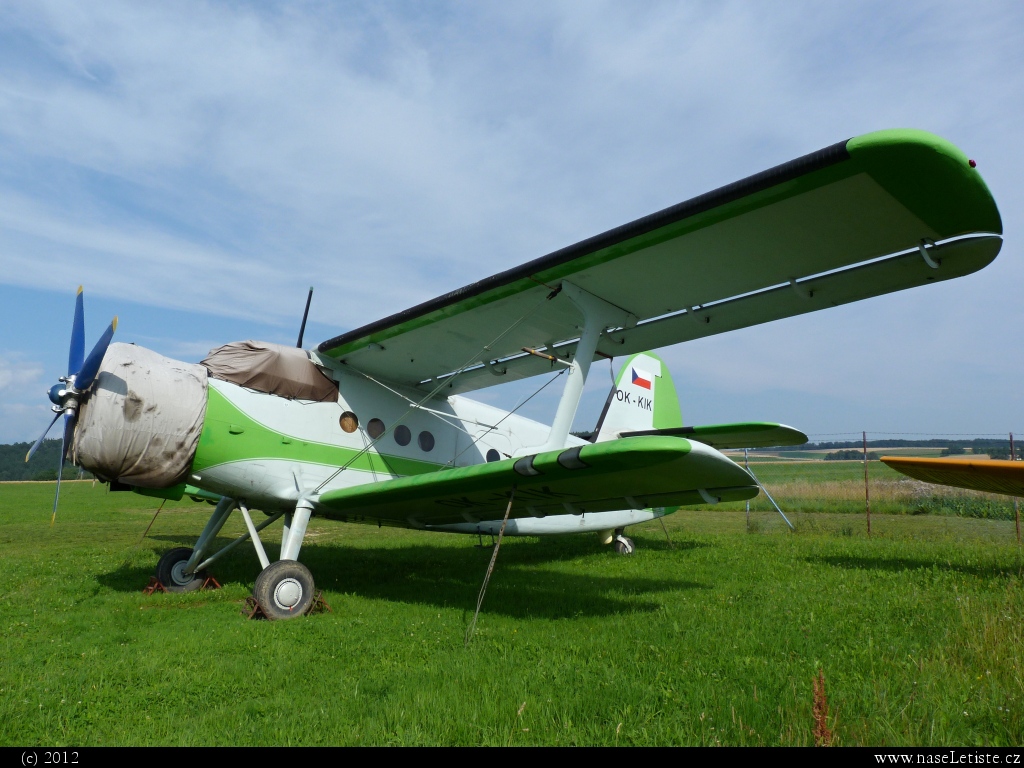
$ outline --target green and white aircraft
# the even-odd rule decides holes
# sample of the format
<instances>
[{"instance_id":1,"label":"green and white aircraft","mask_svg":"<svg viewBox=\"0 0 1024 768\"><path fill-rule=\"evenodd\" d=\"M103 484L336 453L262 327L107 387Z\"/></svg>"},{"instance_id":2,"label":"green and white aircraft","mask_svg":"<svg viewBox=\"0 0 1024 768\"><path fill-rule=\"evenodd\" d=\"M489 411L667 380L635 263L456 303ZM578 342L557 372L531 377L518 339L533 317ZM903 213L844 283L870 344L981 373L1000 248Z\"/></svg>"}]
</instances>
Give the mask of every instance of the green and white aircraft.
<instances>
[{"instance_id":1,"label":"green and white aircraft","mask_svg":"<svg viewBox=\"0 0 1024 768\"><path fill-rule=\"evenodd\" d=\"M892 129L844 141L614 229L305 349L276 345L245 341L220 347L198 365L173 361L136 345L110 344L117 318L86 358L81 288L77 297L67 375L49 391L57 420L64 415L63 457L119 488L176 500L188 495L217 505L193 549L173 549L160 560L156 576L171 591L197 588L205 569L236 544L250 538L263 567L255 583L254 595L268 617L283 618L304 614L313 598L313 577L297 560L311 514L346 522L493 535L507 518L508 535L544 535L594 531L625 553L633 549L624 528L668 513L683 505L747 499L759 493L755 478L716 449L804 442L804 434L783 425L763 423L684 427L674 386L662 361L648 350L971 273L989 264L1000 251L1002 226L996 204L972 161L951 143L923 131ZM550 426L466 398L465 392L549 372L564 373L564 390ZM594 435L584 440L569 431L593 361L626 357ZM249 534L212 553L214 539L235 508L243 515ZM280 558L271 563L257 532L283 516ZM269 517L254 525L249 509L261 508Z\"/></svg>"}]
</instances>

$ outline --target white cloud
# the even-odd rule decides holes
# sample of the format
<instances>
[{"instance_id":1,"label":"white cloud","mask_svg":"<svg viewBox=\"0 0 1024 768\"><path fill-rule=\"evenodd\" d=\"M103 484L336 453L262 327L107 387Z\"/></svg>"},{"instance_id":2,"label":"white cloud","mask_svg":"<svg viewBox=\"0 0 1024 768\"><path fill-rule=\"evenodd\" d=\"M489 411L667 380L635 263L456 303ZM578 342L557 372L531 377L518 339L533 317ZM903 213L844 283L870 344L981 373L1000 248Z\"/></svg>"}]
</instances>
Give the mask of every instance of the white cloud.
<instances>
[{"instance_id":1,"label":"white cloud","mask_svg":"<svg viewBox=\"0 0 1024 768\"><path fill-rule=\"evenodd\" d=\"M34 361L22 359L20 355L0 354L0 442L16 442L34 439L52 418L44 392L46 388L43 382L43 365Z\"/></svg>"},{"instance_id":2,"label":"white cloud","mask_svg":"<svg viewBox=\"0 0 1024 768\"><path fill-rule=\"evenodd\" d=\"M43 366L39 363L31 361L26 362L0 357L0 392L21 394L25 392L32 386L39 384L43 373Z\"/></svg>"},{"instance_id":3,"label":"white cloud","mask_svg":"<svg viewBox=\"0 0 1024 768\"><path fill-rule=\"evenodd\" d=\"M0 281L54 289L56 279L87 283L89 294L291 327L296 317L291 297L317 285L312 320L343 331L842 138L883 127L914 126L940 132L977 156L1012 232L1024 207L1019 187L1024 164L1017 149L1024 85L1024 8L1012 2L968 6L956 3L771 4L567 3L401 6L297 4L281 8L200 2L170 4L22 2L0 9L0 32L18 44L0 48ZM865 397L864 375L942 404L977 380L1019 381L1019 367L985 331L999 322L1020 326L1018 248L1012 238L996 265L953 286L872 303L873 311L827 313L692 344L669 353L688 376L721 390L751 395L768 387L801 395L837 394L854 401ZM193 352L204 343L182 338L160 347Z\"/></svg>"}]
</instances>

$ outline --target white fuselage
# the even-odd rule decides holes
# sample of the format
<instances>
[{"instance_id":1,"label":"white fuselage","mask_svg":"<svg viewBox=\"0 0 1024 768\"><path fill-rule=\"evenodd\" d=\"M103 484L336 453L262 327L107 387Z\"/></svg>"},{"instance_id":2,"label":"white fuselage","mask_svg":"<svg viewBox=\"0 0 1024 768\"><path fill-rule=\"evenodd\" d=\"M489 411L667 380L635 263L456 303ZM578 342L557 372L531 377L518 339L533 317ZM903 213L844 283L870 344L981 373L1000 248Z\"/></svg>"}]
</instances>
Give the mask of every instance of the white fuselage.
<instances>
[{"instance_id":1,"label":"white fuselage","mask_svg":"<svg viewBox=\"0 0 1024 768\"><path fill-rule=\"evenodd\" d=\"M301 495L314 501L321 492L452 467L469 466L491 460L532 453L549 438L549 426L461 396L434 398L416 407L424 394L374 382L342 369L332 371L339 384L339 399L332 404L285 399L212 378L206 420L190 483L205 490L243 500L250 505L267 511L292 508ZM607 530L649 520L662 515L664 510L623 510L582 515L567 514L507 521L506 535L538 535ZM431 529L465 533L497 533L501 520L435 526ZM347 433L339 422L345 412L355 414L359 428ZM586 441L569 436L567 445L582 445Z\"/></svg>"}]
</instances>

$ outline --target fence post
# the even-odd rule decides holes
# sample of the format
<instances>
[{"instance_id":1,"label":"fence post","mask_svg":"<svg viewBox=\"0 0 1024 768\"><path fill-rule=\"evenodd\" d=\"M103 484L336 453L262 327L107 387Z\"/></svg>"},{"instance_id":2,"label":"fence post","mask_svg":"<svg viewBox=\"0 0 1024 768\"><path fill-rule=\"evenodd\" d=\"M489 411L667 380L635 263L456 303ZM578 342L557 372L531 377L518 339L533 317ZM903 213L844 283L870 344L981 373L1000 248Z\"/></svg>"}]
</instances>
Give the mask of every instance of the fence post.
<instances>
[{"instance_id":1,"label":"fence post","mask_svg":"<svg viewBox=\"0 0 1024 768\"><path fill-rule=\"evenodd\" d=\"M1019 500L1015 495L1014 500L1015 521L1016 533L1016 539L1019 546L1021 543L1020 521L1019 506ZM1010 460L1012 461L1016 460L1014 445L1013 433L1009 432L1010 452Z\"/></svg>"},{"instance_id":2,"label":"fence post","mask_svg":"<svg viewBox=\"0 0 1024 768\"><path fill-rule=\"evenodd\" d=\"M868 469L868 457L866 439L866 431L862 431L863 449L864 473L865 495L867 530L867 535L871 537L871 528L870 507L869 492Z\"/></svg>"}]
</instances>

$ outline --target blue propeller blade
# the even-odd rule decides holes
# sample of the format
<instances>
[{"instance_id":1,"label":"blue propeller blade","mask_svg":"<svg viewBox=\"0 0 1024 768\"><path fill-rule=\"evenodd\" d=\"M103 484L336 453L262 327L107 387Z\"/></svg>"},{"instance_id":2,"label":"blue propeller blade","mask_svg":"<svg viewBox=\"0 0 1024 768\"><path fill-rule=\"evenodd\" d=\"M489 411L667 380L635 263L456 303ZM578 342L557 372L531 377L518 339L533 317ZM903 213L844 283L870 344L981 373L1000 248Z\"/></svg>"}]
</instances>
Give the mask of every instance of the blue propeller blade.
<instances>
[{"instance_id":1,"label":"blue propeller blade","mask_svg":"<svg viewBox=\"0 0 1024 768\"><path fill-rule=\"evenodd\" d=\"M80 391L87 389L93 382L117 326L117 317L115 317L110 325L96 344L76 375L74 387Z\"/></svg>"},{"instance_id":2,"label":"blue propeller blade","mask_svg":"<svg viewBox=\"0 0 1024 768\"><path fill-rule=\"evenodd\" d=\"M70 376L82 369L85 353L83 291L83 287L79 285L76 297L76 302L69 354L68 371L66 375Z\"/></svg>"},{"instance_id":3,"label":"blue propeller blade","mask_svg":"<svg viewBox=\"0 0 1024 768\"><path fill-rule=\"evenodd\" d=\"M46 437L48 433L61 414L58 412L48 426L44 432L36 441L29 450L26 455L25 461L28 462L34 454Z\"/></svg>"},{"instance_id":4,"label":"blue propeller blade","mask_svg":"<svg viewBox=\"0 0 1024 768\"><path fill-rule=\"evenodd\" d=\"M77 419L77 413L65 414L65 423L63 435L63 440L61 458L62 469L66 460L73 436L74 429Z\"/></svg>"},{"instance_id":5,"label":"blue propeller blade","mask_svg":"<svg viewBox=\"0 0 1024 768\"><path fill-rule=\"evenodd\" d=\"M58 504L61 480L66 457L73 433L74 426L76 418L74 414L69 415L65 414L65 425L63 433L60 460L58 467L56 489L51 522L52 527L54 523Z\"/></svg>"}]
</instances>

